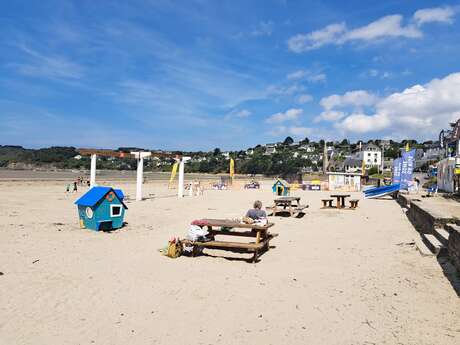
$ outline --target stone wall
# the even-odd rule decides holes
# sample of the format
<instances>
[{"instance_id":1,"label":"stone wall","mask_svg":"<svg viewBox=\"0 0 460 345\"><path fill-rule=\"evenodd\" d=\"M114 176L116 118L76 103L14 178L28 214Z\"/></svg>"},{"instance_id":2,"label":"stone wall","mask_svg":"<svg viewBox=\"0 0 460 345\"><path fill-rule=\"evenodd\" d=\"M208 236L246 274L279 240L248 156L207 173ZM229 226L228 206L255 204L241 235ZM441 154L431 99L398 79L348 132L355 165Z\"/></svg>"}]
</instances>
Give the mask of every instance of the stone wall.
<instances>
[{"instance_id":1,"label":"stone wall","mask_svg":"<svg viewBox=\"0 0 460 345\"><path fill-rule=\"evenodd\" d=\"M409 209L407 213L409 218L419 232L428 234L432 234L434 227L444 227L445 224L451 220L447 219L441 215L436 214L435 212L426 210L422 207L421 203L416 201L412 201Z\"/></svg>"},{"instance_id":2,"label":"stone wall","mask_svg":"<svg viewBox=\"0 0 460 345\"><path fill-rule=\"evenodd\" d=\"M460 225L449 224L447 225L446 226L446 230L450 233L449 237L448 246L448 251L449 257L452 263L456 268L459 273L460 271Z\"/></svg>"}]
</instances>

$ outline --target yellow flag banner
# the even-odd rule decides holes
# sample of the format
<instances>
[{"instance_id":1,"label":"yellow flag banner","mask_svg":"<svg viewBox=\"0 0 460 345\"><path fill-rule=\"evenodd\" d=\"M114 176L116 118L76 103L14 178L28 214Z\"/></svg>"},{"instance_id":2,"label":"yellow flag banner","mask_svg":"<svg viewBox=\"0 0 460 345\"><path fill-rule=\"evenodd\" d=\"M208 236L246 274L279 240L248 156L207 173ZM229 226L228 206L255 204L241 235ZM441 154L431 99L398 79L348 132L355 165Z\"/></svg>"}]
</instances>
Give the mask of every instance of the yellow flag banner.
<instances>
[{"instance_id":1,"label":"yellow flag banner","mask_svg":"<svg viewBox=\"0 0 460 345\"><path fill-rule=\"evenodd\" d=\"M177 161L176 164L175 162L172 168L171 176L169 182L169 189L171 186L172 182L173 182L176 175L179 164Z\"/></svg>"},{"instance_id":2,"label":"yellow flag banner","mask_svg":"<svg viewBox=\"0 0 460 345\"><path fill-rule=\"evenodd\" d=\"M235 172L234 161L231 157L230 162L230 177L233 179Z\"/></svg>"},{"instance_id":3,"label":"yellow flag banner","mask_svg":"<svg viewBox=\"0 0 460 345\"><path fill-rule=\"evenodd\" d=\"M408 141L406 144L405 151L408 152L410 151L410 147Z\"/></svg>"}]
</instances>

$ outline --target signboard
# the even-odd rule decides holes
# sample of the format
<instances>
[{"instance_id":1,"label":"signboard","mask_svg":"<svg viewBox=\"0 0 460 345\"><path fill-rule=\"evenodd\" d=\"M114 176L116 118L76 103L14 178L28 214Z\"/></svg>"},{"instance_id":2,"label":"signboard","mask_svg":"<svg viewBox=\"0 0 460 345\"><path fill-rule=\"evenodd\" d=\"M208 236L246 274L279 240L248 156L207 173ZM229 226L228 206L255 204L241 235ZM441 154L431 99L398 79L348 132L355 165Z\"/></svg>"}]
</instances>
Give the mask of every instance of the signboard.
<instances>
[{"instance_id":1,"label":"signboard","mask_svg":"<svg viewBox=\"0 0 460 345\"><path fill-rule=\"evenodd\" d=\"M393 164L393 175L392 180L393 184L397 184L401 182L401 158L397 158L399 159L394 159Z\"/></svg>"},{"instance_id":2,"label":"signboard","mask_svg":"<svg viewBox=\"0 0 460 345\"><path fill-rule=\"evenodd\" d=\"M401 166L401 189L408 189L409 184L413 179L413 171L415 163L415 156L416 150L414 149L408 152L404 152L403 151L401 161L402 159Z\"/></svg>"},{"instance_id":3,"label":"signboard","mask_svg":"<svg viewBox=\"0 0 460 345\"><path fill-rule=\"evenodd\" d=\"M317 185L312 184L308 185L309 190L314 191L320 191L321 189L321 185Z\"/></svg>"}]
</instances>

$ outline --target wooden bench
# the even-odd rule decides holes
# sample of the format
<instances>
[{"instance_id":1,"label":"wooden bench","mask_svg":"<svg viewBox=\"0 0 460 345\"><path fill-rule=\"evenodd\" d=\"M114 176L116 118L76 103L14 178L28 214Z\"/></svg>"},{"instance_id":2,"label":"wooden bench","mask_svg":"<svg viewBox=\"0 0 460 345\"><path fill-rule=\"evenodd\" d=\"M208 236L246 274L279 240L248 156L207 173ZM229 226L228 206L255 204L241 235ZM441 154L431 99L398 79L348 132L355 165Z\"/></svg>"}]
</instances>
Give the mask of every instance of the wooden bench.
<instances>
[{"instance_id":1,"label":"wooden bench","mask_svg":"<svg viewBox=\"0 0 460 345\"><path fill-rule=\"evenodd\" d=\"M275 233L269 233L263 240L258 243L251 242L249 243L240 242L220 241L215 241L217 240L203 242L197 241L193 241L186 239L180 241L185 245L193 246L192 256L195 256L197 251L196 252L196 247L217 249L234 250L240 251L243 250L254 252L252 262L256 262L259 255L264 251L269 251L269 241L279 235ZM239 232L239 234L232 234L238 236L247 236Z\"/></svg>"},{"instance_id":2,"label":"wooden bench","mask_svg":"<svg viewBox=\"0 0 460 345\"><path fill-rule=\"evenodd\" d=\"M256 262L260 254L269 250L269 241L279 234L270 233L269 230L275 223L269 223L264 225L254 224L246 224L230 220L218 219L203 219L203 226L207 226L211 241L193 241L186 239L180 241L184 244L193 246L192 256L196 255L196 247L200 248L221 249L239 251L249 251L254 253L252 262ZM244 242L222 241L215 240L215 236L219 235L227 236L248 237L254 238L255 242Z\"/></svg>"},{"instance_id":3,"label":"wooden bench","mask_svg":"<svg viewBox=\"0 0 460 345\"><path fill-rule=\"evenodd\" d=\"M349 200L350 204L350 208L352 209L356 209L358 206L359 199L353 199Z\"/></svg>"},{"instance_id":4,"label":"wooden bench","mask_svg":"<svg viewBox=\"0 0 460 345\"><path fill-rule=\"evenodd\" d=\"M300 197L281 197L274 200L274 205L266 207L267 211L271 211L271 215L275 216L278 213L289 213L291 217L303 213L304 209L308 208L308 205L300 205Z\"/></svg>"},{"instance_id":5,"label":"wooden bench","mask_svg":"<svg viewBox=\"0 0 460 345\"><path fill-rule=\"evenodd\" d=\"M321 200L323 203L323 208L333 208L332 204L333 200L334 199L321 199Z\"/></svg>"},{"instance_id":6,"label":"wooden bench","mask_svg":"<svg viewBox=\"0 0 460 345\"><path fill-rule=\"evenodd\" d=\"M299 213L300 213L305 209L309 207L309 205L298 205L294 210L298 212Z\"/></svg>"}]
</instances>

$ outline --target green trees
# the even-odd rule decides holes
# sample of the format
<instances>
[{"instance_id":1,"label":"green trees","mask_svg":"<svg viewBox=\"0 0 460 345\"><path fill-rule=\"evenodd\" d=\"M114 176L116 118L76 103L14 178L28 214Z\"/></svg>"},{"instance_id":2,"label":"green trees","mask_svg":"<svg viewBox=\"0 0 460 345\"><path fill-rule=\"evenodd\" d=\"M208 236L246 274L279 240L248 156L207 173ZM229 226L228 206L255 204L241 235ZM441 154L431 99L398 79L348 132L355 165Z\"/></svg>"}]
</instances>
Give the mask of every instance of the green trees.
<instances>
[{"instance_id":1,"label":"green trees","mask_svg":"<svg viewBox=\"0 0 460 345\"><path fill-rule=\"evenodd\" d=\"M288 138L287 136L283 142L284 145L290 145L294 143L294 141L292 137L288 136Z\"/></svg>"}]
</instances>

